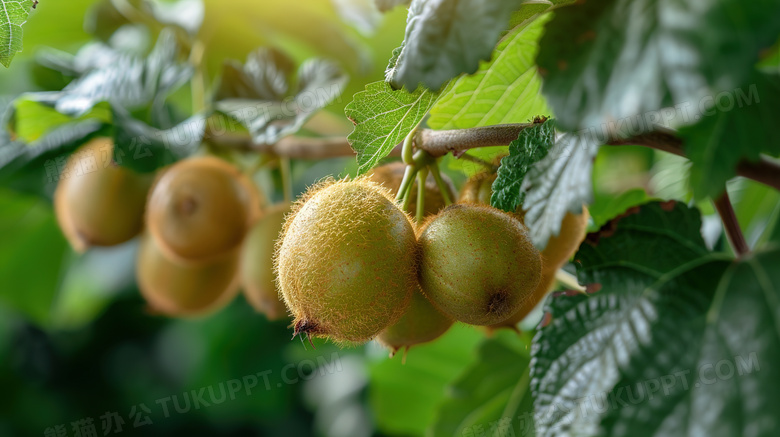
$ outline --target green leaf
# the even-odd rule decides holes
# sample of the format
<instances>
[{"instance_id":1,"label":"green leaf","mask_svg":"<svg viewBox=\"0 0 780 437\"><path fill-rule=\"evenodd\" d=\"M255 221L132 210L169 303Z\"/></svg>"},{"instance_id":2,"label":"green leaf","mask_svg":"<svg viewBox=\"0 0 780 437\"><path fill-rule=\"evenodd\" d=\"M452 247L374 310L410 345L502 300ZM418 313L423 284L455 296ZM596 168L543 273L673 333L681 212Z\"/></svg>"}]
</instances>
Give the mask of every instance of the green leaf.
<instances>
[{"instance_id":1,"label":"green leaf","mask_svg":"<svg viewBox=\"0 0 780 437\"><path fill-rule=\"evenodd\" d=\"M303 63L297 71L297 84L292 82L294 62L281 52L270 49L259 49L252 53L243 66L235 62L225 62L221 83L216 95L215 107L246 127L257 144L272 144L278 142L283 137L297 132L316 111L326 106L342 93L348 77L332 62L319 59L310 59Z\"/></svg>"},{"instance_id":2,"label":"green leaf","mask_svg":"<svg viewBox=\"0 0 780 437\"><path fill-rule=\"evenodd\" d=\"M446 81L462 73L474 73L479 66L479 61L489 59L502 31L506 30L511 13L521 6L523 0L508 0L496 2L485 2L478 0L449 1L445 0L413 0L409 9L403 47L396 62L387 72L386 77L396 88L417 89L419 83L430 90L439 90Z\"/></svg>"},{"instance_id":3,"label":"green leaf","mask_svg":"<svg viewBox=\"0 0 780 437\"><path fill-rule=\"evenodd\" d=\"M14 101L15 116L14 131L21 141L32 142L44 136L53 129L66 124L87 120L91 120L107 124L111 122L111 113L109 105L105 104L99 104L95 106L87 113L76 118L60 113L51 107L32 100L28 100L23 97Z\"/></svg>"},{"instance_id":4,"label":"green leaf","mask_svg":"<svg viewBox=\"0 0 780 437\"><path fill-rule=\"evenodd\" d=\"M478 360L447 388L447 394L440 406L436 418L428 434L437 437L490 435L488 436L513 435L528 437L533 435L532 399L529 384L529 357L526 349L527 343L520 341L514 332L505 332L514 338L508 341L495 338L488 339L481 344L477 353ZM524 343L523 348L517 347L517 343Z\"/></svg>"},{"instance_id":5,"label":"green leaf","mask_svg":"<svg viewBox=\"0 0 780 437\"><path fill-rule=\"evenodd\" d=\"M418 89L412 94L403 89L394 90L384 81L367 84L365 91L358 92L345 109L345 114L356 126L348 138L349 143L356 152L359 166L359 175L369 170L390 153L395 146L404 139L409 132L419 124L434 102L436 95L425 89Z\"/></svg>"},{"instance_id":6,"label":"green leaf","mask_svg":"<svg viewBox=\"0 0 780 437\"><path fill-rule=\"evenodd\" d=\"M547 20L547 16L532 19L535 15L514 28L499 44L494 51L490 62L483 62L476 73L459 77L450 83L442 93L431 110L431 114L427 122L428 126L435 129L458 129L500 124L525 122L538 115L547 115L551 113L541 92L541 80L534 62L544 24ZM548 9L549 5L532 5L543 10ZM530 4L520 10L532 9Z\"/></svg>"},{"instance_id":7,"label":"green leaf","mask_svg":"<svg viewBox=\"0 0 780 437\"><path fill-rule=\"evenodd\" d=\"M520 192L526 192L522 207L526 212L524 220L529 229L531 239L538 248L544 248L550 236L559 235L561 222L567 211L577 214L582 213L582 206L591 202L592 196L592 187L591 176L594 159L598 151L598 144L593 136L567 133L559 136L546 156L534 165L524 179Z\"/></svg>"},{"instance_id":8,"label":"green leaf","mask_svg":"<svg viewBox=\"0 0 780 437\"><path fill-rule=\"evenodd\" d=\"M780 76L755 73L747 90L739 89L732 93L720 93L710 114L694 125L680 129L679 134L684 141L685 150L692 163L690 179L694 194L698 198L710 197L715 198L723 192L727 180L735 176L737 163L742 160L757 161L762 152L780 156L780 133L777 129L777 109L780 105Z\"/></svg>"},{"instance_id":9,"label":"green leaf","mask_svg":"<svg viewBox=\"0 0 780 437\"><path fill-rule=\"evenodd\" d=\"M631 120L633 135L653 127L644 116L653 111L681 104L694 104L721 91L735 89L746 84L761 51L774 43L780 31L780 3L773 0L758 0L746 8L741 0L706 0L699 2L681 2L677 0L607 0L582 2L560 10L547 25L537 62L544 79L543 91L562 129L570 131L608 126L615 127L615 121ZM628 123L624 123L617 134L623 135Z\"/></svg>"},{"instance_id":10,"label":"green leaf","mask_svg":"<svg viewBox=\"0 0 780 437\"><path fill-rule=\"evenodd\" d=\"M46 198L51 198L62 168L69 153L93 136L98 135L105 126L104 122L98 119L88 118L54 126L47 130L44 135L29 143L18 140L12 140L4 130L0 130L0 183L20 191L40 195ZM13 102L0 102L0 126L6 126L13 114ZM102 109L96 107L95 113L101 113Z\"/></svg>"},{"instance_id":11,"label":"green leaf","mask_svg":"<svg viewBox=\"0 0 780 437\"><path fill-rule=\"evenodd\" d=\"M780 272L776 267L780 262L780 251L777 247L765 252L759 252L732 263L711 262L660 288L660 292L670 294L669 305L661 308L659 314L669 313L670 318L655 325L646 350L633 355L617 386L645 386L645 401L639 404L629 402L622 408L608 411L602 422L605 432L611 435L630 435L623 430L634 430L630 436L686 436L695 433L710 436L774 436L777 431L777 404L780 398L775 388L780 382L780 368L771 364L780 362L780 328L777 323L780 307ZM704 311L691 320L692 313L681 311L676 304L698 294L708 296L714 291L714 299L704 302ZM662 396L664 402L653 402L649 397L656 384L657 396ZM720 278L719 283L711 278Z\"/></svg>"},{"instance_id":12,"label":"green leaf","mask_svg":"<svg viewBox=\"0 0 780 437\"><path fill-rule=\"evenodd\" d=\"M575 296L559 295L548 300L549 322L534 338L531 385L534 392L538 434L563 435L574 430L587 435L636 436L685 436L695 431L707 436L772 435L775 426L776 385L780 380L780 371L774 367L767 369L767 364L780 360L780 331L776 325L780 276L772 267L780 261L778 249L734 262L718 254L708 254L700 234L701 221L699 212L676 202L652 202L608 223L598 234L591 234L576 255L579 281L596 294Z\"/></svg>"},{"instance_id":13,"label":"green leaf","mask_svg":"<svg viewBox=\"0 0 780 437\"><path fill-rule=\"evenodd\" d=\"M0 63L6 67L9 67L12 60L16 53L22 51L22 35L23 37L22 25L26 23L30 11L34 1L28 0L0 0Z\"/></svg>"},{"instance_id":14,"label":"green leaf","mask_svg":"<svg viewBox=\"0 0 780 437\"><path fill-rule=\"evenodd\" d=\"M86 113L96 104L103 101L132 110L148 108L151 104L153 111L162 111L166 97L190 78L193 72L192 67L177 61L181 51L171 30L162 30L153 51L145 58L129 53L124 53L109 55L110 63L98 56L93 57L96 68L87 70L80 78L72 82L60 92L30 93L27 98L49 104L62 113L77 117Z\"/></svg>"},{"instance_id":15,"label":"green leaf","mask_svg":"<svg viewBox=\"0 0 780 437\"><path fill-rule=\"evenodd\" d=\"M443 336L435 341L413 347L409 351L404 365L400 356L371 363L369 367L371 378L369 386L369 401L379 430L391 434L423 435L427 427L433 422L437 407L446 394L445 388L474 361L474 350L479 342L484 336L475 330L465 326L456 324Z\"/></svg>"},{"instance_id":16,"label":"green leaf","mask_svg":"<svg viewBox=\"0 0 780 437\"><path fill-rule=\"evenodd\" d=\"M492 206L508 212L514 212L522 205L523 197L521 189L525 176L534 165L545 157L555 141L555 124L553 120L548 120L541 124L521 131L517 139L511 142L509 146L509 156L502 158L497 177L492 186L493 193L491 197Z\"/></svg>"}]
</instances>

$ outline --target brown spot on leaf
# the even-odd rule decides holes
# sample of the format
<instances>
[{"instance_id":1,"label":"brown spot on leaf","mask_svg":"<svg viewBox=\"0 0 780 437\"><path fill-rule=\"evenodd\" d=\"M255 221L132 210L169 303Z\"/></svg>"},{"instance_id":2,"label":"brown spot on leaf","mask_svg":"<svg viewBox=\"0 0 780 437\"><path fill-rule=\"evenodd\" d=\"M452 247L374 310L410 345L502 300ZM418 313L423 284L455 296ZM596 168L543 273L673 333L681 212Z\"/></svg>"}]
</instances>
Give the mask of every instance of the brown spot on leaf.
<instances>
[{"instance_id":1,"label":"brown spot on leaf","mask_svg":"<svg viewBox=\"0 0 780 437\"><path fill-rule=\"evenodd\" d=\"M674 209L677 202L674 200L670 200L665 202L661 202L659 205L663 210L667 211L671 211Z\"/></svg>"},{"instance_id":2,"label":"brown spot on leaf","mask_svg":"<svg viewBox=\"0 0 780 437\"><path fill-rule=\"evenodd\" d=\"M559 60L557 64L558 68L560 71L564 71L568 68L568 64L567 61L563 60Z\"/></svg>"}]
</instances>

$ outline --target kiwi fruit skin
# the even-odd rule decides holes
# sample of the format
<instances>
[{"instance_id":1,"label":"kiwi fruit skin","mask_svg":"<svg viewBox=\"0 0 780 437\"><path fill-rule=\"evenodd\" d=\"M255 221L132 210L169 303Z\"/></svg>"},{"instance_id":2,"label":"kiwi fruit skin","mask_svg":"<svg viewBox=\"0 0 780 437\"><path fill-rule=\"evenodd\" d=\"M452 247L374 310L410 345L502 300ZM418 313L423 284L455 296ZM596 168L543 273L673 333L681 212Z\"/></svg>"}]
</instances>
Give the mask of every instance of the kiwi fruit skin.
<instances>
[{"instance_id":1,"label":"kiwi fruit skin","mask_svg":"<svg viewBox=\"0 0 780 437\"><path fill-rule=\"evenodd\" d=\"M376 341L390 349L392 355L402 348L408 348L415 345L431 341L441 336L450 328L454 321L436 308L430 302L419 290L413 293L409 308L400 320L380 333Z\"/></svg>"},{"instance_id":2,"label":"kiwi fruit skin","mask_svg":"<svg viewBox=\"0 0 780 437\"><path fill-rule=\"evenodd\" d=\"M275 262L278 281L285 303L294 317L295 334L306 334L313 337L327 337L340 343L361 343L373 338L383 330L398 321L408 307L411 296L418 286L416 279L417 244L411 218L401 210L387 189L365 178L352 180L325 181L310 189L295 206L285 222L282 236L277 247Z\"/></svg>"},{"instance_id":3,"label":"kiwi fruit skin","mask_svg":"<svg viewBox=\"0 0 780 437\"><path fill-rule=\"evenodd\" d=\"M206 315L223 307L235 297L239 290L238 270L239 262L238 250L212 263L196 266L180 264L167 258L151 235L145 233L142 238L138 254L136 270L137 282L142 295L154 311L173 317L186 317Z\"/></svg>"},{"instance_id":4,"label":"kiwi fruit skin","mask_svg":"<svg viewBox=\"0 0 780 437\"><path fill-rule=\"evenodd\" d=\"M210 262L236 250L240 245L249 229L256 212L259 208L259 193L250 180L232 165L216 157L204 156L182 160L174 164L162 173L152 189L148 199L146 221L150 232L165 255L170 259L182 264L196 265Z\"/></svg>"},{"instance_id":5,"label":"kiwi fruit skin","mask_svg":"<svg viewBox=\"0 0 780 437\"><path fill-rule=\"evenodd\" d=\"M151 175L140 174L112 162L106 167L103 158L112 156L114 144L111 138L97 138L80 147L67 161L66 168L69 176L58 183L54 196L54 208L59 225L70 244L77 252L83 252L92 246L113 246L127 241L138 235L143 230L143 220L146 198L153 179ZM83 154L91 154L95 159L96 167L93 171L77 174L76 169Z\"/></svg>"},{"instance_id":6,"label":"kiwi fruit skin","mask_svg":"<svg viewBox=\"0 0 780 437\"><path fill-rule=\"evenodd\" d=\"M541 252L542 260L542 278L539 285L522 307L508 319L489 327L494 330L503 327L513 328L530 313L555 285L555 276L557 272L575 253L586 236L589 217L588 209L583 206L583 211L580 215L567 212L562 221L560 233L550 237L545 247ZM482 172L471 177L463 184L458 202L464 202L489 205L492 194L492 185L498 175L494 173ZM525 211L520 208L512 215L519 220L524 223Z\"/></svg>"},{"instance_id":7,"label":"kiwi fruit skin","mask_svg":"<svg viewBox=\"0 0 780 437\"><path fill-rule=\"evenodd\" d=\"M288 202L270 207L266 210L263 216L258 219L247 235L242 248L240 272L243 294L254 309L266 315L269 320L278 320L286 317L287 309L277 290L276 278L273 266L274 253L276 242L282 230L285 215L290 212L291 206Z\"/></svg>"},{"instance_id":8,"label":"kiwi fruit skin","mask_svg":"<svg viewBox=\"0 0 780 437\"><path fill-rule=\"evenodd\" d=\"M520 308L539 284L541 277L541 256L528 237L525 227L516 219L492 207L474 204L456 204L448 207L424 223L419 232L420 256L420 284L424 293L436 307L455 320L474 325L492 325L507 319Z\"/></svg>"},{"instance_id":9,"label":"kiwi fruit skin","mask_svg":"<svg viewBox=\"0 0 780 437\"><path fill-rule=\"evenodd\" d=\"M394 197L396 195L400 186L407 166L400 161L394 162L375 167L369 175L371 180L388 188ZM424 215L426 216L435 214L446 206L441 192L432 175L429 173L425 185L425 196ZM411 196L409 210L410 215L415 216L416 212L416 201L418 193L417 184L416 178L410 189L409 196ZM441 176L447 188L447 193L451 201L455 200L457 195L453 184L449 177L443 174Z\"/></svg>"}]
</instances>

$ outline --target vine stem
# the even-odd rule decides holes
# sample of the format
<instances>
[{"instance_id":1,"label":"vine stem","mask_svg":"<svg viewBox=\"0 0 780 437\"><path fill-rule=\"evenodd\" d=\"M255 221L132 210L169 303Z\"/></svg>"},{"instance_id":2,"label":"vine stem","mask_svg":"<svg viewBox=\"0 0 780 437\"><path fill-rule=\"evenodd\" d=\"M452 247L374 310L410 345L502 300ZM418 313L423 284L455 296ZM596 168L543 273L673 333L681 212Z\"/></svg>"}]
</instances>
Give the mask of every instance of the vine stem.
<instances>
[{"instance_id":1,"label":"vine stem","mask_svg":"<svg viewBox=\"0 0 780 437\"><path fill-rule=\"evenodd\" d=\"M475 148L507 145L516 138L522 130L535 126L535 123L520 123L455 130L436 130L424 129L418 130L414 143L418 150L424 150L434 158L443 156L451 152L459 153ZM254 144L249 137L239 137L227 134L211 138L214 143L246 150L251 150L285 156L295 159L319 159L354 155L354 151L344 137L330 138L315 138L287 137L275 144ZM682 140L673 131L658 127L655 131L623 139L611 139L604 144L610 146L633 145L649 147L685 157ZM780 163L762 156L757 162L741 161L736 168L736 173L740 176L759 182L780 191ZM391 156L401 156L402 142L391 151Z\"/></svg>"},{"instance_id":2,"label":"vine stem","mask_svg":"<svg viewBox=\"0 0 780 437\"><path fill-rule=\"evenodd\" d=\"M715 206L721 218L729 241L735 253L740 257L749 253L750 249L747 243L740 227L735 213L726 190L723 193L719 198L714 201Z\"/></svg>"}]
</instances>

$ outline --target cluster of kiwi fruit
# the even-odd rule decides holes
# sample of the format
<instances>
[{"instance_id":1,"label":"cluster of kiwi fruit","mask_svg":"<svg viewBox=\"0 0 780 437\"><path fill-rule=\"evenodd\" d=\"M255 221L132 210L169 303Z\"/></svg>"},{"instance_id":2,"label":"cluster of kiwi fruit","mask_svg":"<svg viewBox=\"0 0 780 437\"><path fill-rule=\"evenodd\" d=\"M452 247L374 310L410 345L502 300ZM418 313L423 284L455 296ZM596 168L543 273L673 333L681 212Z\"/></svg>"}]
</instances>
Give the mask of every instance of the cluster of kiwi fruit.
<instances>
[{"instance_id":1,"label":"cluster of kiwi fruit","mask_svg":"<svg viewBox=\"0 0 780 437\"><path fill-rule=\"evenodd\" d=\"M76 172L85 157L113 156L113 141L108 137L89 141L70 156L66 164L68 177L59 181L53 198L58 224L73 248L79 252L95 247L115 246L140 236L136 267L137 283L152 312L173 316L198 316L215 311L230 302L242 288L251 305L271 319L287 317L286 309L279 298L274 281L273 262L274 240L280 231L289 203L263 208L263 196L249 178L228 162L211 156L197 156L177 162L152 174L141 174L112 162L85 172Z\"/></svg>"},{"instance_id":2,"label":"cluster of kiwi fruit","mask_svg":"<svg viewBox=\"0 0 780 437\"><path fill-rule=\"evenodd\" d=\"M400 349L433 340L447 331L454 322L483 326L490 330L505 327L512 328L536 306L554 281L555 273L571 256L585 236L586 215L575 216L563 226L575 226L549 242L545 250L539 252L529 239L521 211L510 215L488 205L495 173L478 174L467 181L456 204L446 206L435 180L426 180L424 221L418 225L411 217L415 211L404 211L395 200L404 172L404 164L394 163L378 167L368 176L350 180L327 180L311 188L294 206L288 216L277 244L275 264L281 294L292 315L295 334L327 338L347 345L375 339L390 349L391 355ZM456 197L450 181L444 182L450 199ZM418 192L413 185L410 196Z\"/></svg>"},{"instance_id":3,"label":"cluster of kiwi fruit","mask_svg":"<svg viewBox=\"0 0 780 437\"><path fill-rule=\"evenodd\" d=\"M424 220L419 224L414 219L416 201L405 212L395 198L406 168L400 161L375 168L371 174L357 179L325 180L310 188L297 202L266 206L258 189L236 166L215 157L200 156L179 161L153 174L141 174L114 164L60 180L55 195L55 212L66 238L78 252L94 246L115 246L140 235L136 272L139 289L153 311L171 316L193 316L209 313L226 305L242 288L249 303L272 320L291 316L295 335L326 337L339 343L354 344L375 339L393 352L440 337L455 321L488 328L513 327L534 308L554 283L556 271L569 259L584 237L588 214L566 216L559 234L540 253L529 240L522 210L509 214L489 206L495 173L485 172L472 177L464 184L457 203L447 206L445 200L457 198L452 182L445 177L441 186L430 175L425 182ZM84 154L113 154L113 141L103 137L85 144L69 158L67 166L75 171ZM418 190L412 185L410 195L416 197ZM440 186L449 191L443 197Z\"/></svg>"}]
</instances>

